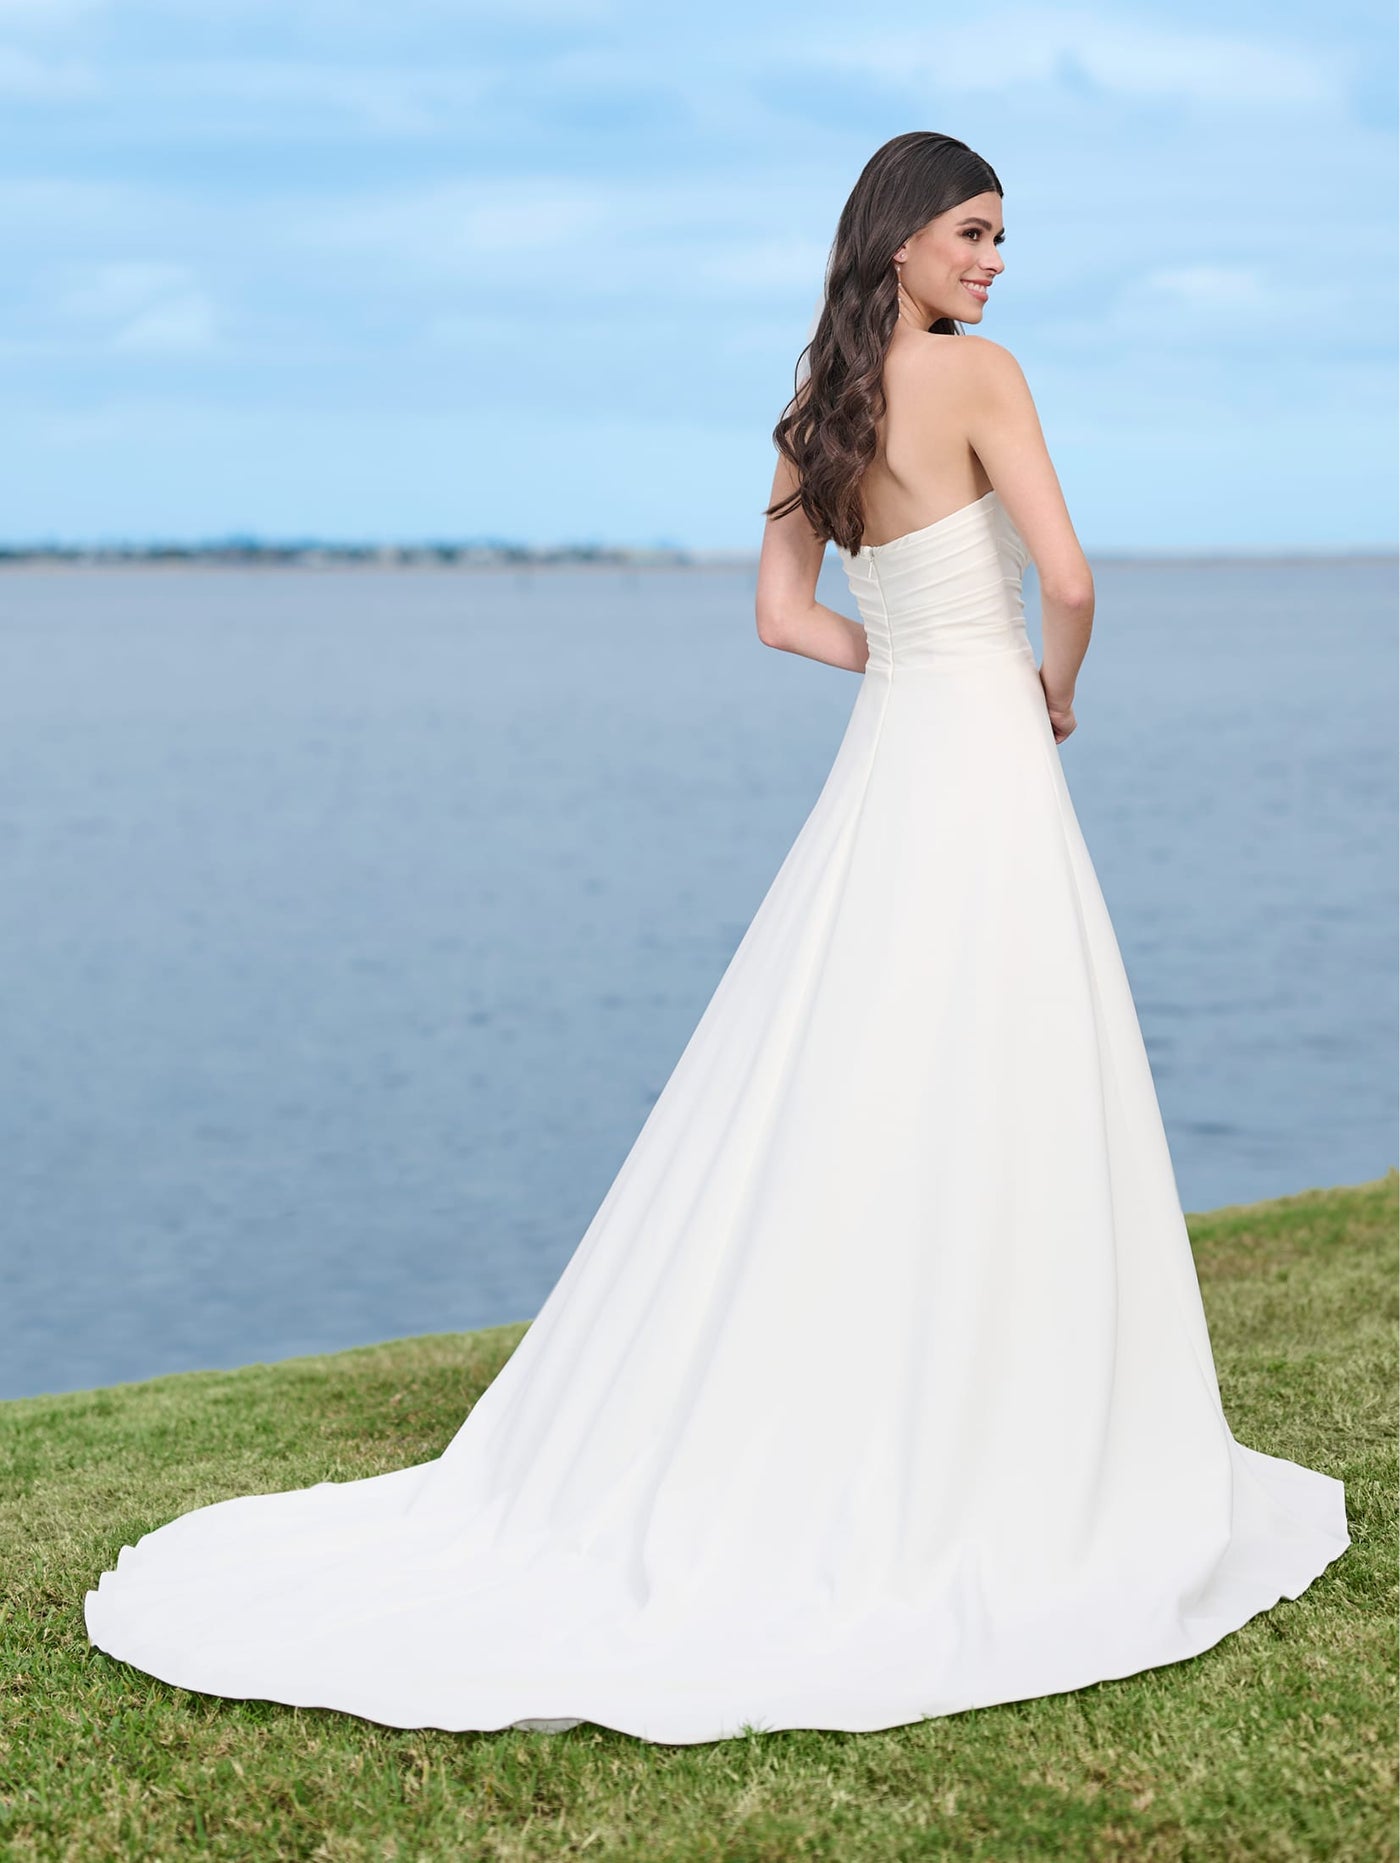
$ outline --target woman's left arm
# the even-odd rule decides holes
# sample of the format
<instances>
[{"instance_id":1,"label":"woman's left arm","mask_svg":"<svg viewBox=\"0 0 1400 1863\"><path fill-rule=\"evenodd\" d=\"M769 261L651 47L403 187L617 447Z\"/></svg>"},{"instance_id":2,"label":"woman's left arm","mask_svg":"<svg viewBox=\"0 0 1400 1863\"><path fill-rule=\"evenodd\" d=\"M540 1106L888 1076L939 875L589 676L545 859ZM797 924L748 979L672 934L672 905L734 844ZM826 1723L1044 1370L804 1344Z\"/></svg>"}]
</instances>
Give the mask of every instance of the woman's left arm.
<instances>
[{"instance_id":1,"label":"woman's left arm","mask_svg":"<svg viewBox=\"0 0 1400 1863\"><path fill-rule=\"evenodd\" d=\"M863 673L868 656L868 642L861 624L816 601L815 590L826 546L815 537L800 504L781 518L766 520L758 567L755 608L758 636L765 645L849 670ZM785 501L796 488L796 471L786 456L779 455L769 504Z\"/></svg>"}]
</instances>

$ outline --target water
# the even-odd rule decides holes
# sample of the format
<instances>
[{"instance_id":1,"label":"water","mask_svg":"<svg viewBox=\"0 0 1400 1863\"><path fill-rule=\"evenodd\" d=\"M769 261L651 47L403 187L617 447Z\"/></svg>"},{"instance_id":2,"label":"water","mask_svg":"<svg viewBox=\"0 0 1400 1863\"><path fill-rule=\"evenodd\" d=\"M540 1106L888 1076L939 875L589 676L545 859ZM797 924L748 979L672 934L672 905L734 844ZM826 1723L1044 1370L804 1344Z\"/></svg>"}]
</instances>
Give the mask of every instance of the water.
<instances>
[{"instance_id":1,"label":"water","mask_svg":"<svg viewBox=\"0 0 1400 1863\"><path fill-rule=\"evenodd\" d=\"M859 677L761 648L752 629L752 570L721 570L143 570L8 572L0 583L0 1078L6 1111L0 1136L0 1396L53 1391L531 1317L577 1244L827 773ZM1395 1161L1394 563L1344 561L1180 566L1097 564L1098 622L1076 705L1081 728L1060 752L1137 996L1185 1204L1191 1209L1377 1176ZM834 558L821 596L854 612Z\"/></svg>"}]
</instances>

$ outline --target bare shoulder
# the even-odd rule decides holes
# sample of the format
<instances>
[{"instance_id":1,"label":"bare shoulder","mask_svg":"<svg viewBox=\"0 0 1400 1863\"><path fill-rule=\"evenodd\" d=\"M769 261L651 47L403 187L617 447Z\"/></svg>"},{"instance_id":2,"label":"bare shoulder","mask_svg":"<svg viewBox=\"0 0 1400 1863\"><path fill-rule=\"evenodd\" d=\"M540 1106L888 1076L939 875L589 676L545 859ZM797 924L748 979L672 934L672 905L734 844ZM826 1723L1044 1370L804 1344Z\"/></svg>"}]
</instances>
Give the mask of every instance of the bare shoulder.
<instances>
[{"instance_id":1,"label":"bare shoulder","mask_svg":"<svg viewBox=\"0 0 1400 1863\"><path fill-rule=\"evenodd\" d=\"M981 397L1014 391L1026 392L1026 381L1020 365L1010 348L982 335L929 332L904 352L910 359L910 376L920 388L941 390L945 394L965 390Z\"/></svg>"},{"instance_id":2,"label":"bare shoulder","mask_svg":"<svg viewBox=\"0 0 1400 1863\"><path fill-rule=\"evenodd\" d=\"M1024 374L1018 360L1010 349L993 339L974 333L968 333L961 336L947 338L947 347L953 358L953 365L966 380L991 387L1024 384Z\"/></svg>"}]
</instances>

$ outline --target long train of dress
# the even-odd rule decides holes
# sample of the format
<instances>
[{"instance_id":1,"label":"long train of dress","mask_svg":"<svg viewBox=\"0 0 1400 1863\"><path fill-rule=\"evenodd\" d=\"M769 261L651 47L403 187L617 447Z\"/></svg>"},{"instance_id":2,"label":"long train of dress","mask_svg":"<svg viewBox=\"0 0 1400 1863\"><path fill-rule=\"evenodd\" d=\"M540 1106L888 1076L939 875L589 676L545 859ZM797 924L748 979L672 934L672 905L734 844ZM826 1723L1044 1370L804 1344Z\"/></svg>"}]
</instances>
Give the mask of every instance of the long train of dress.
<instances>
[{"instance_id":1,"label":"long train of dress","mask_svg":"<svg viewBox=\"0 0 1400 1863\"><path fill-rule=\"evenodd\" d=\"M870 658L830 773L606 1197L514 1354L436 1460L370 1478L226 1500L192 1511L127 1545L85 1600L91 1642L153 1676L210 1694L338 1709L392 1726L485 1729L594 1722L661 1743L707 1742L753 1728L873 1729L1073 1688L1194 1656L1281 1599L1297 1597L1349 1543L1341 1481L1236 1443L1223 1413L1199 1289L1151 1074L1121 957L1065 782L1023 618L1023 542L994 491L931 526L842 557L870 641Z\"/></svg>"}]
</instances>

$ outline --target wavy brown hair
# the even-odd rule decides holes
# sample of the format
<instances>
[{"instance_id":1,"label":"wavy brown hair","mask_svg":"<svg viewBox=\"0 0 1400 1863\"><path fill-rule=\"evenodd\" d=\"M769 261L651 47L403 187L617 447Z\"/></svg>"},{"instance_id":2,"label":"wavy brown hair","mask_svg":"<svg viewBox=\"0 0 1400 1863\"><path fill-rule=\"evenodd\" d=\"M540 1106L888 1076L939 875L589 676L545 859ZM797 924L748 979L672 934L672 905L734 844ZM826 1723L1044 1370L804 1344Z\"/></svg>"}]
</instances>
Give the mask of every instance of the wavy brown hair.
<instances>
[{"instance_id":1,"label":"wavy brown hair","mask_svg":"<svg viewBox=\"0 0 1400 1863\"><path fill-rule=\"evenodd\" d=\"M888 140L867 162L841 212L828 263L825 304L808 347L810 378L799 386L794 368L794 396L772 433L775 445L794 465L798 482L796 491L766 508L767 518L783 517L801 505L817 537L855 552L865 529L861 481L877 450L877 424L885 411L883 364L898 316L898 279L891 259L899 246L933 218L984 192L1004 192L992 167L961 140L940 133L914 131ZM929 325L930 332L962 335L954 319L941 317Z\"/></svg>"}]
</instances>

